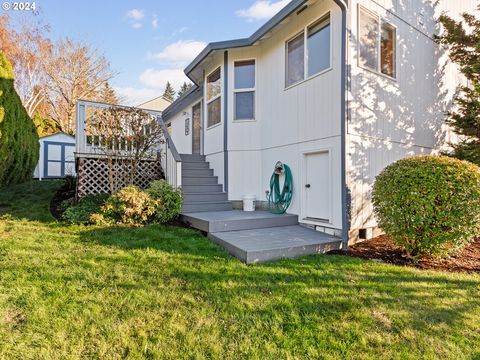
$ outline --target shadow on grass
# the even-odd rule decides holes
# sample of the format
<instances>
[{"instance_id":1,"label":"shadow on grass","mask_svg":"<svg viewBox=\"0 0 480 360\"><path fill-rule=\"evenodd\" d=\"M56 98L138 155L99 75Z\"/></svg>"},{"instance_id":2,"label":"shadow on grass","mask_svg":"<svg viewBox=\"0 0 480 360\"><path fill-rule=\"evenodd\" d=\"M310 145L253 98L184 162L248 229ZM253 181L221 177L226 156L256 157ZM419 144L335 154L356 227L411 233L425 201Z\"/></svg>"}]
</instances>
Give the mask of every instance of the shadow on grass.
<instances>
[{"instance_id":1,"label":"shadow on grass","mask_svg":"<svg viewBox=\"0 0 480 360\"><path fill-rule=\"evenodd\" d=\"M312 256L257 265L245 265L227 254L198 231L183 228L153 225L140 228L97 228L82 232L80 237L83 241L130 250L143 249L153 249L171 256L162 265L164 279L175 279L185 292L192 293L203 303L240 317L266 320L274 314L296 313L302 320L296 326L313 317L331 321L355 314L368 317L377 309L395 309L403 313L401 322L386 325L374 318L364 321L379 322L377 326L387 326L390 332L407 327L441 336L442 325L461 327L467 316L480 310L480 299L472 293L479 287L479 281L472 278L440 273L423 272L419 270L382 264L343 256ZM152 274L158 272L156 261L153 257L148 265ZM471 296L467 301L452 301L452 296ZM259 306L248 306L249 301Z\"/></svg>"},{"instance_id":2,"label":"shadow on grass","mask_svg":"<svg viewBox=\"0 0 480 360\"><path fill-rule=\"evenodd\" d=\"M163 252L174 254L189 254L196 257L215 257L222 256L227 257L228 255L220 250L216 245L212 243L199 231L189 228L166 225L148 225L140 227L112 226L113 227L87 227L87 230L80 233L80 239L85 242L92 242L101 245L118 247L126 250L143 249L154 249Z\"/></svg>"},{"instance_id":3,"label":"shadow on grass","mask_svg":"<svg viewBox=\"0 0 480 360\"><path fill-rule=\"evenodd\" d=\"M214 312L233 332L238 326L245 328L280 326L288 341L297 342L317 336L326 336L358 343L359 332L384 332L398 337L408 345L409 340L402 334L412 330L442 339L455 333L459 337L466 331L474 331L467 321L480 312L480 300L478 293L480 277L466 275L435 273L340 256L313 256L258 265L245 265L229 255L197 231L179 227L151 225L139 228L113 227L109 228L91 227L71 227L72 231L81 243L125 250L128 254L121 252L102 251L92 246L82 248L85 259L79 258L74 259L85 272L85 279L92 288L115 292L118 287L146 292L156 293L161 289L176 290L196 300L193 305L178 297L178 306L188 310L191 306ZM31 182L0 192L0 206L8 208L6 216L55 224L48 211L48 203L61 182ZM51 274L72 282L79 276L57 271ZM106 266L108 277L91 277L99 266ZM325 325L322 335L318 335L320 323ZM305 344L295 343L296 347L303 348ZM267 332L267 337L276 337L273 333ZM123 279L121 273L129 274Z\"/></svg>"},{"instance_id":4,"label":"shadow on grass","mask_svg":"<svg viewBox=\"0 0 480 360\"><path fill-rule=\"evenodd\" d=\"M51 180L37 181L33 180L22 184L15 185L5 189L0 189L0 217L8 217L21 220L24 219L31 221L39 221L45 223L50 223L56 220L50 213L49 208L50 202L54 194L63 183L61 180Z\"/></svg>"}]
</instances>

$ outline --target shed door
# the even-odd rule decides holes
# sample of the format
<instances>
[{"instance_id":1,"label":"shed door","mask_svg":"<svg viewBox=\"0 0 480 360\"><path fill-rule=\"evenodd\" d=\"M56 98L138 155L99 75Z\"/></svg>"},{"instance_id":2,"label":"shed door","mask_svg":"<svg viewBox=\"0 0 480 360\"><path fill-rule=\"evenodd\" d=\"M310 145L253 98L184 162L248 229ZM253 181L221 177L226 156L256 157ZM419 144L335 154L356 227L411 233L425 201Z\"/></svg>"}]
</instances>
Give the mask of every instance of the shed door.
<instances>
[{"instance_id":1,"label":"shed door","mask_svg":"<svg viewBox=\"0 0 480 360\"><path fill-rule=\"evenodd\" d=\"M57 142L50 142L44 141L44 175L48 178L54 178L63 177L67 175L75 175L74 144Z\"/></svg>"},{"instance_id":2,"label":"shed door","mask_svg":"<svg viewBox=\"0 0 480 360\"><path fill-rule=\"evenodd\" d=\"M192 111L192 153L195 154L200 154L201 152L201 107L200 103L193 106Z\"/></svg>"},{"instance_id":3,"label":"shed door","mask_svg":"<svg viewBox=\"0 0 480 360\"><path fill-rule=\"evenodd\" d=\"M306 181L305 185L306 197L305 209L306 217L312 219L324 221L330 221L330 213L331 174L329 156L329 152L320 152L306 155Z\"/></svg>"}]
</instances>

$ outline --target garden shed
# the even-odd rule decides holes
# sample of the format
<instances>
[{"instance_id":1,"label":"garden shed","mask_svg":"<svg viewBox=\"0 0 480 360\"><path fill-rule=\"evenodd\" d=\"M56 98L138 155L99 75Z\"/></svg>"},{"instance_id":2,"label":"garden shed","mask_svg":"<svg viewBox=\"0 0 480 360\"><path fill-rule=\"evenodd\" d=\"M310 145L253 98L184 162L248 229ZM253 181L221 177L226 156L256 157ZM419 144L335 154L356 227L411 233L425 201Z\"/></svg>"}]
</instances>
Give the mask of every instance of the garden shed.
<instances>
[{"instance_id":1,"label":"garden shed","mask_svg":"<svg viewBox=\"0 0 480 360\"><path fill-rule=\"evenodd\" d=\"M40 150L39 160L34 172L34 178L40 179L51 178L62 178L68 175L75 175L75 159L74 155L75 147L75 137L64 133L57 133L39 138L40 145L39 152Z\"/></svg>"}]
</instances>

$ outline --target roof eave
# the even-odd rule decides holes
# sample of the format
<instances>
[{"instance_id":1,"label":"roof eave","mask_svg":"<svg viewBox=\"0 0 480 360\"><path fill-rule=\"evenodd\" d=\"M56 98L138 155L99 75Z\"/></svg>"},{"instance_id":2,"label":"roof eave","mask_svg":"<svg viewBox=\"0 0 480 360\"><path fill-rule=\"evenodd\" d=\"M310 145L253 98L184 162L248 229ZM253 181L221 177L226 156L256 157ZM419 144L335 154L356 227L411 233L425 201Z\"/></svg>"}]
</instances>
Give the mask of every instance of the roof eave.
<instances>
[{"instance_id":1,"label":"roof eave","mask_svg":"<svg viewBox=\"0 0 480 360\"><path fill-rule=\"evenodd\" d=\"M198 85L193 85L192 89L181 97L172 103L164 110L162 114L162 118L165 123L168 123L172 117L176 115L180 111L183 109L189 104L201 98L203 93L202 88L197 86Z\"/></svg>"},{"instance_id":2,"label":"roof eave","mask_svg":"<svg viewBox=\"0 0 480 360\"><path fill-rule=\"evenodd\" d=\"M263 25L248 38L236 39L232 40L209 43L191 63L185 68L184 72L191 80L195 82L191 75L192 71L213 51L227 49L250 46L254 44L275 27L294 12L300 7L305 4L308 0L293 0L268 21Z\"/></svg>"}]
</instances>

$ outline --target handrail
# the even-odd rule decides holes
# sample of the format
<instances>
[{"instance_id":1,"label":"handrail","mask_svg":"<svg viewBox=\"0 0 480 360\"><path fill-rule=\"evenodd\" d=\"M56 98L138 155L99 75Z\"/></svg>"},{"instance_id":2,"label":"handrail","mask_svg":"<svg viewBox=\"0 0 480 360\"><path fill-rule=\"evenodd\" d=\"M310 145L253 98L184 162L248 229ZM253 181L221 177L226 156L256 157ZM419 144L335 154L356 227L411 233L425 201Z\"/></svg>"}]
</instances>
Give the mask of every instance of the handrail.
<instances>
[{"instance_id":1,"label":"handrail","mask_svg":"<svg viewBox=\"0 0 480 360\"><path fill-rule=\"evenodd\" d=\"M157 121L161 120L160 121L165 139L168 144L168 145L172 152L173 158L174 156L175 161L180 161L181 163L181 158L171 138L169 132L168 134L168 129L160 115L160 119L158 118L157 117Z\"/></svg>"},{"instance_id":2,"label":"handrail","mask_svg":"<svg viewBox=\"0 0 480 360\"><path fill-rule=\"evenodd\" d=\"M78 100L76 106L76 154L91 154L97 156L102 156L102 149L101 140L105 135L100 128L95 125L95 111L113 108L126 109L135 109L137 108L127 106L105 103L86 100ZM157 120L160 115L161 118L161 112L152 110L140 109L142 111L150 115ZM108 126L110 121L106 118L103 126ZM121 155L122 151L118 148L118 155Z\"/></svg>"},{"instance_id":3,"label":"handrail","mask_svg":"<svg viewBox=\"0 0 480 360\"><path fill-rule=\"evenodd\" d=\"M162 112L154 110L135 107L131 106L123 105L112 104L108 103L100 102L89 100L83 100L81 99L77 101L77 106L82 104L101 108L109 108L114 107L118 108L131 109L139 109L145 112L149 113L153 115L161 116Z\"/></svg>"},{"instance_id":4,"label":"handrail","mask_svg":"<svg viewBox=\"0 0 480 360\"><path fill-rule=\"evenodd\" d=\"M167 182L175 188L181 187L182 183L182 170L181 157L178 152L165 124L161 116L156 119L161 125L163 131L163 135L165 139L166 152L165 155L165 160L164 164L162 164Z\"/></svg>"}]
</instances>

